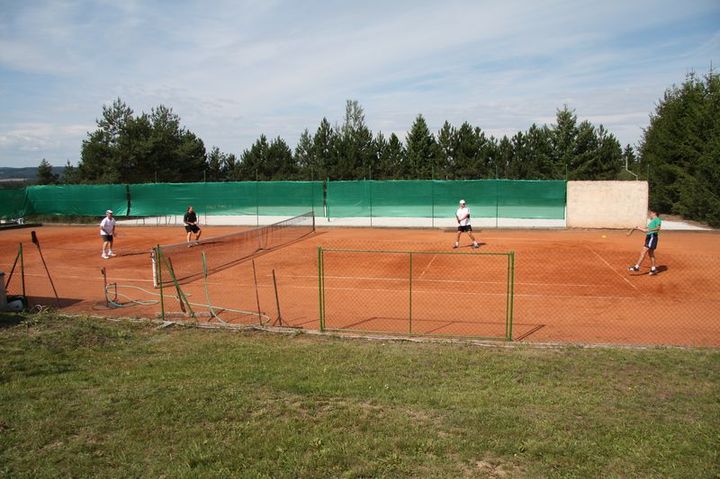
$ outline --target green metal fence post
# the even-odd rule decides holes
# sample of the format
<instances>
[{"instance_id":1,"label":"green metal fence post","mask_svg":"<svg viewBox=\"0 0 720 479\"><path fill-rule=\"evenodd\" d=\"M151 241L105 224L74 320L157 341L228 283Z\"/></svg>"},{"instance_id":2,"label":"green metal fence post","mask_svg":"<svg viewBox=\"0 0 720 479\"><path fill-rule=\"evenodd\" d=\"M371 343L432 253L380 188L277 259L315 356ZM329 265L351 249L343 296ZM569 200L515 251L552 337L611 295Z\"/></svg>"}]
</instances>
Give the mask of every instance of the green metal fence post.
<instances>
[{"instance_id":1,"label":"green metal fence post","mask_svg":"<svg viewBox=\"0 0 720 479\"><path fill-rule=\"evenodd\" d=\"M370 218L370 225L372 228L373 224L373 206L372 185L372 180L370 180L368 184L369 184L369 198Z\"/></svg>"},{"instance_id":2,"label":"green metal fence post","mask_svg":"<svg viewBox=\"0 0 720 479\"><path fill-rule=\"evenodd\" d=\"M320 332L325 330L325 319L324 310L325 306L324 295L324 276L323 255L323 251L321 245L318 249L318 277L319 299Z\"/></svg>"},{"instance_id":3,"label":"green metal fence post","mask_svg":"<svg viewBox=\"0 0 720 479\"><path fill-rule=\"evenodd\" d=\"M324 195L323 200L324 202L325 214L326 219L329 223L330 219L330 202L331 198L329 194L330 184L329 177L326 177L324 185Z\"/></svg>"},{"instance_id":4,"label":"green metal fence post","mask_svg":"<svg viewBox=\"0 0 720 479\"><path fill-rule=\"evenodd\" d=\"M155 264L157 279L160 291L161 318L164 323L165 320L165 309L164 305L163 282L162 276L161 257L161 251L159 243L155 249L155 256L156 264Z\"/></svg>"},{"instance_id":5,"label":"green metal fence post","mask_svg":"<svg viewBox=\"0 0 720 479\"><path fill-rule=\"evenodd\" d=\"M435 228L434 227L435 211L434 184L434 180L435 179L431 180L431 227Z\"/></svg>"},{"instance_id":6,"label":"green metal fence post","mask_svg":"<svg viewBox=\"0 0 720 479\"><path fill-rule=\"evenodd\" d=\"M256 226L259 226L259 182L257 179L257 174L256 172L255 192L256 212Z\"/></svg>"},{"instance_id":7,"label":"green metal fence post","mask_svg":"<svg viewBox=\"0 0 720 479\"><path fill-rule=\"evenodd\" d=\"M413 256L412 252L409 252L409 334L412 334L412 302L413 304L412 297L412 288L413 266Z\"/></svg>"},{"instance_id":8,"label":"green metal fence post","mask_svg":"<svg viewBox=\"0 0 720 479\"><path fill-rule=\"evenodd\" d=\"M499 197L500 193L499 182L496 177L495 184L496 184L495 193L495 200L496 205L495 218L496 219L495 224L496 230L499 226Z\"/></svg>"},{"instance_id":9,"label":"green metal fence post","mask_svg":"<svg viewBox=\"0 0 720 479\"><path fill-rule=\"evenodd\" d=\"M506 335L505 339L508 341L512 341L512 331L514 311L514 268L515 264L514 259L514 252L508 252L508 291L507 308L506 331Z\"/></svg>"}]
</instances>

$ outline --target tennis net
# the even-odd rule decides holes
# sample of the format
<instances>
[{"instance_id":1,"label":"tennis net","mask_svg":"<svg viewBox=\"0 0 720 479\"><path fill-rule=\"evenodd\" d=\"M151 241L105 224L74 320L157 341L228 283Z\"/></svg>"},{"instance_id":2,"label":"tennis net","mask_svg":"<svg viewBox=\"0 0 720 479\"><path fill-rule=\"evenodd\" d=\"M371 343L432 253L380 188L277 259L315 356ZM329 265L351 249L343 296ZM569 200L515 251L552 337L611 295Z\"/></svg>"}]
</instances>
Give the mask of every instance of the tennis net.
<instances>
[{"instance_id":1,"label":"tennis net","mask_svg":"<svg viewBox=\"0 0 720 479\"><path fill-rule=\"evenodd\" d=\"M155 287L172 283L174 274L176 282L185 283L201 278L205 273L210 274L225 269L245 260L258 253L280 247L301 239L315 231L315 214L311 211L276 223L240 232L200 240L195 242L160 245L152 250L153 282ZM203 261L203 251L206 257Z\"/></svg>"}]
</instances>

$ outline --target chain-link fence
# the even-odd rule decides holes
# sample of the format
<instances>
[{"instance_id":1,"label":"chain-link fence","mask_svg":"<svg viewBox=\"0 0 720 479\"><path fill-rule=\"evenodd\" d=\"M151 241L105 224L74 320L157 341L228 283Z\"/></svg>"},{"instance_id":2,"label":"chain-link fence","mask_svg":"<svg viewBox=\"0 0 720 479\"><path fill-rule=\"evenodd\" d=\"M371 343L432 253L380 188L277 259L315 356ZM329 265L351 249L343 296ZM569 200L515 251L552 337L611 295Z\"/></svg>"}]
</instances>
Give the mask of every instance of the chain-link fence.
<instances>
[{"instance_id":1,"label":"chain-link fence","mask_svg":"<svg viewBox=\"0 0 720 479\"><path fill-rule=\"evenodd\" d=\"M320 299L320 326L322 330L340 330L427 335L469 336L502 339L510 339L512 334L514 257L512 253L471 253L345 250L320 248L318 260Z\"/></svg>"},{"instance_id":2,"label":"chain-link fence","mask_svg":"<svg viewBox=\"0 0 720 479\"><path fill-rule=\"evenodd\" d=\"M664 250L657 252L657 274L650 275L650 263L647 257L638 273L627 269L637 261L638 253L634 248L629 252L594 245L562 244L548 252L547 245L528 247L516 253L516 268L514 330L513 340L540 342L573 342L597 344L656 344L694 346L720 346L720 322L716 321L720 300L719 259L699 252L680 254Z\"/></svg>"},{"instance_id":3,"label":"chain-link fence","mask_svg":"<svg viewBox=\"0 0 720 479\"><path fill-rule=\"evenodd\" d=\"M697 251L682 254L672 251L661 251L658 255L656 274L651 274L647 257L639 272L627 270L637 260L637 251L580 242L561 242L550 246L542 241L528 241L515 253L462 253L448 252L321 249L318 256L321 329L396 334L478 337L531 342L603 344L652 344L694 346L720 346L720 322L715 320L720 304L720 278L717 258Z\"/></svg>"}]
</instances>

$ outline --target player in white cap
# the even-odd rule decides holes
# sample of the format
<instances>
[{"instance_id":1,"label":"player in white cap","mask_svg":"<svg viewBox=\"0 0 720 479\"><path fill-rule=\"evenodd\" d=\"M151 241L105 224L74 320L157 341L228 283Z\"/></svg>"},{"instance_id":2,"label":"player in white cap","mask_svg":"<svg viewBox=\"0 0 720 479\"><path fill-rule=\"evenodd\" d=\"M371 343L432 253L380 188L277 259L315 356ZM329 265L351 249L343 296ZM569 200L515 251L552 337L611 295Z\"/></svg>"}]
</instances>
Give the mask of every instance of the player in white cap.
<instances>
[{"instance_id":1,"label":"player in white cap","mask_svg":"<svg viewBox=\"0 0 720 479\"><path fill-rule=\"evenodd\" d=\"M108 259L113 256L117 255L112 251L113 239L115 232L116 220L114 219L112 210L107 210L105 218L104 217L100 224L100 234L103 241L102 252L101 258Z\"/></svg>"},{"instance_id":2,"label":"player in white cap","mask_svg":"<svg viewBox=\"0 0 720 479\"><path fill-rule=\"evenodd\" d=\"M453 248L458 248L461 234L464 232L469 235L473 242L472 248L479 248L479 245L472 232L472 228L470 222L470 212L465 201L461 199L459 203L459 207L456 212L456 218L458 223L457 236L456 241L453 246Z\"/></svg>"}]
</instances>

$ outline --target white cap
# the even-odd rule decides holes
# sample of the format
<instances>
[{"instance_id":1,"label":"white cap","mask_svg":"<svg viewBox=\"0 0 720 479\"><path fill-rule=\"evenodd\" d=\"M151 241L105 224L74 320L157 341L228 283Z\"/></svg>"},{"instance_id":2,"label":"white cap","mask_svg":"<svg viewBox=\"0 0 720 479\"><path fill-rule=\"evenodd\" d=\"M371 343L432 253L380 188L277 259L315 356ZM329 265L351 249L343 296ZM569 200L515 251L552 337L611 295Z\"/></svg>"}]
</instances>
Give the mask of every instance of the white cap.
<instances>
[{"instance_id":1,"label":"white cap","mask_svg":"<svg viewBox=\"0 0 720 479\"><path fill-rule=\"evenodd\" d=\"M113 214L113 211L112 210L108 210L107 209L106 214Z\"/></svg>"},{"instance_id":2,"label":"white cap","mask_svg":"<svg viewBox=\"0 0 720 479\"><path fill-rule=\"evenodd\" d=\"M462 204L466 204L465 200L463 199L461 199L459 203Z\"/></svg>"}]
</instances>

